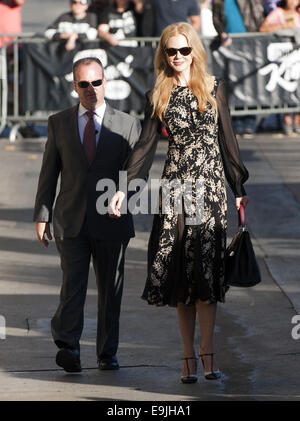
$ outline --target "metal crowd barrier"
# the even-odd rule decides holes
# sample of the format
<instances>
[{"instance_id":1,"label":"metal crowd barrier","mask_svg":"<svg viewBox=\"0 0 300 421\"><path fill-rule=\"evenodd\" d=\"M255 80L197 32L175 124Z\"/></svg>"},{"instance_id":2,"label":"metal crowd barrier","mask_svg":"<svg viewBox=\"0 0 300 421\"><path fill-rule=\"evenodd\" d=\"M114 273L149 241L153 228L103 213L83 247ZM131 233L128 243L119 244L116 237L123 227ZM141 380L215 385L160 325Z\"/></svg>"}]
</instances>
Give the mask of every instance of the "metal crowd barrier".
<instances>
[{"instance_id":1,"label":"metal crowd barrier","mask_svg":"<svg viewBox=\"0 0 300 421\"><path fill-rule=\"evenodd\" d=\"M17 136L21 136L19 132L20 127L27 122L42 123L47 122L49 116L59 110L54 110L50 112L44 111L30 112L26 112L21 116L19 112L20 108L19 95L19 81L20 77L19 66L19 45L29 44L44 43L50 42L45 38L37 37L30 33L24 34L6 34L0 33L0 36L14 36L12 40L6 42L0 50L1 55L0 70L1 90L0 107L1 105L0 135L7 126L10 128L9 139L12 143L16 140ZM12 82L13 102L13 109L10 114L8 107L9 93L9 79L7 53L9 48L12 48L13 62L13 78ZM138 46L142 47L147 45L155 48L157 46L159 38L150 38L146 37L140 38L136 37L136 38L125 39L128 40L138 41ZM120 46L123 44L120 41Z\"/></svg>"},{"instance_id":2,"label":"metal crowd barrier","mask_svg":"<svg viewBox=\"0 0 300 421\"><path fill-rule=\"evenodd\" d=\"M0 79L1 87L0 105L1 109L0 122L0 135L7 126L10 128L9 138L11 142L14 142L18 136L22 137L19 131L20 127L28 122L43 123L47 122L49 116L57 110L49 112L41 111L33 112L25 111L23 115L20 114L19 91L19 81L20 77L19 68L19 44L42 43L50 42L47 39L39 37L35 37L33 33L9 34L5 34L1 33L0 36L13 36L12 40L6 42L0 50ZM269 114L278 114L294 112L300 112L300 105L291 107L286 104L278 104L278 106L265 106L230 108L231 116L254 115L265 116ZM152 45L155 49L160 38L137 38L126 39L137 41L139 47ZM240 34L231 34L231 38L248 38L269 36L269 33L246 33L241 36ZM7 56L8 48L12 50L13 72L11 76L8 72L8 63ZM9 98L9 79L12 75L12 90L13 93L12 110L9 110L8 102ZM203 39L211 40L214 38L205 37L201 37L202 41Z\"/></svg>"}]
</instances>

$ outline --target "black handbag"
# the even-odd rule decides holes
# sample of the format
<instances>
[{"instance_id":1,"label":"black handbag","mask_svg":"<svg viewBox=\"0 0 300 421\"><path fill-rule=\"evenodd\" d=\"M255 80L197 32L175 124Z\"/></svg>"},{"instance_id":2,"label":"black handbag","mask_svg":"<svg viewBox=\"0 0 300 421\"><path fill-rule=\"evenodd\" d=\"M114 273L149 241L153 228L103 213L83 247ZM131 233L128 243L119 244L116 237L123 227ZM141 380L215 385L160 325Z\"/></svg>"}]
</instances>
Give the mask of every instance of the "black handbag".
<instances>
[{"instance_id":1,"label":"black handbag","mask_svg":"<svg viewBox=\"0 0 300 421\"><path fill-rule=\"evenodd\" d=\"M245 215L244 206L241 204L239 212L239 230L234 236L230 244L225 251L225 282L227 285L241 287L249 287L254 286L261 282L261 276L260 271L251 240L250 235L245 224Z\"/></svg>"}]
</instances>

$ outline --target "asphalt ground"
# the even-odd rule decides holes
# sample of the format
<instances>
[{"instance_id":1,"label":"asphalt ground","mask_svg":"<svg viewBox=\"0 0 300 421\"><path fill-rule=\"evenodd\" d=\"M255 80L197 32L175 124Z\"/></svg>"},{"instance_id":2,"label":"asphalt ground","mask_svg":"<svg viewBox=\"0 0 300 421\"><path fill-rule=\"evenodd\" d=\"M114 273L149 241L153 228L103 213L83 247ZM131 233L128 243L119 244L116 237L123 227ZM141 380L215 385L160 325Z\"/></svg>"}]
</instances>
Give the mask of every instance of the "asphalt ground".
<instances>
[{"instance_id":1,"label":"asphalt ground","mask_svg":"<svg viewBox=\"0 0 300 421\"><path fill-rule=\"evenodd\" d=\"M300 250L300 175L299 171L300 149L300 137L285 137L274 134L260 134L251 139L238 139L245 164L251 175L246 187L250 201L246 211L246 218L262 273L262 283L253 288L231 288L227 294L226 303L218 306L215 341L216 357L222 376L221 381L206 381L199 365L199 381L191 386L180 383L182 347L177 325L176 309L167 307L159 308L150 306L140 298L145 281L147 243L152 220L152 215L135 215L136 236L130 243L127 253L124 292L122 305L119 354L120 371L103 373L97 369L95 345L97 294L94 276L91 272L85 310L85 324L81 344L82 373L74 375L66 373L55 364L56 348L50 335L50 320L58 305L61 277L58 256L53 242L47 250L37 242L32 217L33 207L45 138L21 139L12 144L5 138L0 139L0 313L0 400L24 402L95 401L112 407L131 402L132 407L142 402L171 402L175 405L187 405L207 401L253 402L272 401L300 401L299 367L300 363L300 316L299 258ZM160 177L168 142L161 140L150 175L155 178ZM236 229L236 215L231 194L229 194L229 241ZM198 335L195 341L198 347L200 339Z\"/></svg>"},{"instance_id":2,"label":"asphalt ground","mask_svg":"<svg viewBox=\"0 0 300 421\"><path fill-rule=\"evenodd\" d=\"M300 339L293 339L292 330L299 337L300 328L291 321L299 316L299 266L300 140L297 136L287 138L279 134L260 134L251 139L239 139L242 153L251 176L246 188L250 199L246 212L247 221L261 269L263 282L254 288L247 289L231 288L227 295L227 301L218 308L216 330L216 348L218 364L222 372L222 381L210 382L204 380L200 366L198 384L185 386L180 383L181 356L181 342L178 332L175 308L153 308L140 299L146 272L146 251L152 216L141 215L135 216L136 238L132 240L127 251L126 276L122 308L119 359L122 368L117 372L101 372L97 369L95 350L96 320L96 286L92 272L87 296L81 358L84 371L79 375L67 374L55 365L56 348L52 342L49 326L50 320L57 306L61 280L58 257L53 243L46 251L36 242L32 214L32 209L45 139L22 139L11 145L7 139L0 139L0 391L1 410L7 402L10 412L20 404L32 401L36 404L40 402L101 403L107 416L110 407L119 409L123 406L142 408L142 401L160 405L165 412L158 413L156 406L147 413L162 417L167 414L167 402L184 406L186 416L195 408L212 410L210 402L270 402L273 409L275 402L300 401L299 378ZM44 0L42 9L40 0L28 0L22 11L24 32L42 32L60 14L69 9L68 0ZM160 145L151 173L152 177L160 177L166 146L164 140ZM229 193L229 238L235 232L236 218L232 198ZM231 410L228 415L232 417L236 414ZM240 417L246 412L237 412ZM206 400L209 406L203 407Z\"/></svg>"}]
</instances>

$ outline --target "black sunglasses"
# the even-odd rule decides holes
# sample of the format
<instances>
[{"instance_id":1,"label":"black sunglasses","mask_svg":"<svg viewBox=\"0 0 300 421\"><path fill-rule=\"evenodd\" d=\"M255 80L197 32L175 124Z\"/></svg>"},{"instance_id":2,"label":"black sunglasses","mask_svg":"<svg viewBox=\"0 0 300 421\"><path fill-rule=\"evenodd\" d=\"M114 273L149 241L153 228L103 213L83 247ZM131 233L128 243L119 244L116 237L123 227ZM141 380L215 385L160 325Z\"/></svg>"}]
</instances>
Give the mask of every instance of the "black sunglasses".
<instances>
[{"instance_id":1,"label":"black sunglasses","mask_svg":"<svg viewBox=\"0 0 300 421\"><path fill-rule=\"evenodd\" d=\"M191 53L192 49L192 47L183 47L178 49L174 48L166 48L165 51L166 53L169 57L174 56L176 55L178 51L179 51L181 55L186 56L187 56Z\"/></svg>"},{"instance_id":2,"label":"black sunglasses","mask_svg":"<svg viewBox=\"0 0 300 421\"><path fill-rule=\"evenodd\" d=\"M82 81L76 82L79 87L82 88L87 88L90 84L94 87L98 87L98 86L102 85L103 79L97 79L99 80L95 80L90 82L86 81Z\"/></svg>"}]
</instances>

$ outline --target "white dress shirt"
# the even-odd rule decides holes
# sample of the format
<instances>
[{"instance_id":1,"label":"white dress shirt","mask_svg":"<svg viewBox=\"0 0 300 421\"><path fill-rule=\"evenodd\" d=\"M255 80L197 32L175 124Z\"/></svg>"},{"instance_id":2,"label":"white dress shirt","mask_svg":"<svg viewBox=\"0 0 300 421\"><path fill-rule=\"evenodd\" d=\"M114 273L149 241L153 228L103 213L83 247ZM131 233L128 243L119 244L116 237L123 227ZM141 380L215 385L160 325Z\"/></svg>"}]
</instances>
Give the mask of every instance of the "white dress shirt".
<instances>
[{"instance_id":1,"label":"white dress shirt","mask_svg":"<svg viewBox=\"0 0 300 421\"><path fill-rule=\"evenodd\" d=\"M105 112L106 106L106 105L105 101L102 105L94 110L94 121L96 133L96 146L98 143L102 125L103 117ZM80 102L78 110L78 123L79 133L81 141L81 143L83 143L83 139L85 127L88 121L88 117L86 113L88 111Z\"/></svg>"}]
</instances>

